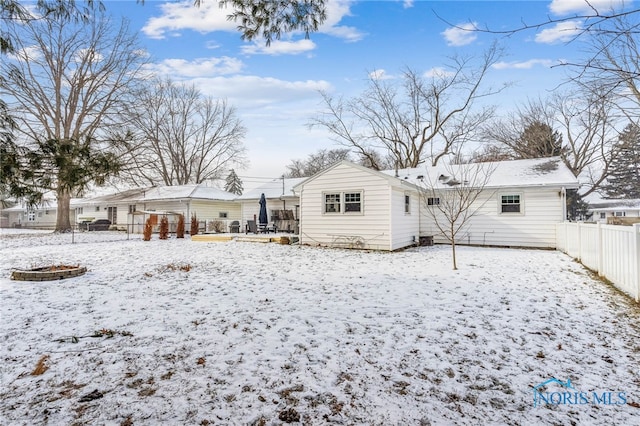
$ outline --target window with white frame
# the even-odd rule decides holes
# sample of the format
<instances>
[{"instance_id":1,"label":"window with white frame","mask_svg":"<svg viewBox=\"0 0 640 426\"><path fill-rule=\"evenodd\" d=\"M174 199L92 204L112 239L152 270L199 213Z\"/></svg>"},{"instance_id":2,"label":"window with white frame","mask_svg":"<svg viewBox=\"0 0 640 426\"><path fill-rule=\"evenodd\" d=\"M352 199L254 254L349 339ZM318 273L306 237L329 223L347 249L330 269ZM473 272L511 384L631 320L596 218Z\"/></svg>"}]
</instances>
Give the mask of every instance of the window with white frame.
<instances>
[{"instance_id":1,"label":"window with white frame","mask_svg":"<svg viewBox=\"0 0 640 426\"><path fill-rule=\"evenodd\" d=\"M512 195L501 195L501 213L521 213L521 196L518 194L514 194Z\"/></svg>"},{"instance_id":2,"label":"window with white frame","mask_svg":"<svg viewBox=\"0 0 640 426\"><path fill-rule=\"evenodd\" d=\"M34 222L36 219L36 212L32 210L28 210L27 213L27 221L32 222Z\"/></svg>"},{"instance_id":3,"label":"window with white frame","mask_svg":"<svg viewBox=\"0 0 640 426\"><path fill-rule=\"evenodd\" d=\"M604 212L600 212L600 219L605 219L606 217L606 213Z\"/></svg>"},{"instance_id":4,"label":"window with white frame","mask_svg":"<svg viewBox=\"0 0 640 426\"><path fill-rule=\"evenodd\" d=\"M328 193L324 195L324 213L340 213L341 209L341 193Z\"/></svg>"},{"instance_id":5,"label":"window with white frame","mask_svg":"<svg viewBox=\"0 0 640 426\"><path fill-rule=\"evenodd\" d=\"M341 213L345 214L354 213L361 213L363 210L363 191L351 191L347 192L323 193L324 213Z\"/></svg>"},{"instance_id":6,"label":"window with white frame","mask_svg":"<svg viewBox=\"0 0 640 426\"><path fill-rule=\"evenodd\" d=\"M76 208L76 213L79 214L83 214L83 207L80 207Z\"/></svg>"},{"instance_id":7,"label":"window with white frame","mask_svg":"<svg viewBox=\"0 0 640 426\"><path fill-rule=\"evenodd\" d=\"M404 210L405 214L410 214L411 211L410 200L411 202L410 195L405 194L404 199Z\"/></svg>"},{"instance_id":8,"label":"window with white frame","mask_svg":"<svg viewBox=\"0 0 640 426\"><path fill-rule=\"evenodd\" d=\"M96 206L95 208L95 212L100 212L100 206Z\"/></svg>"},{"instance_id":9,"label":"window with white frame","mask_svg":"<svg viewBox=\"0 0 640 426\"><path fill-rule=\"evenodd\" d=\"M219 218L224 219L228 218L228 212L219 212Z\"/></svg>"},{"instance_id":10,"label":"window with white frame","mask_svg":"<svg viewBox=\"0 0 640 426\"><path fill-rule=\"evenodd\" d=\"M344 195L345 205L344 209L345 213L350 212L361 212L361 192L353 192L351 193L345 193Z\"/></svg>"},{"instance_id":11,"label":"window with white frame","mask_svg":"<svg viewBox=\"0 0 640 426\"><path fill-rule=\"evenodd\" d=\"M131 214L136 212L136 205L134 204L130 204L128 207L129 213Z\"/></svg>"},{"instance_id":12,"label":"window with white frame","mask_svg":"<svg viewBox=\"0 0 640 426\"><path fill-rule=\"evenodd\" d=\"M427 204L428 206L432 206L439 205L440 203L440 198L438 197L428 197L427 200Z\"/></svg>"},{"instance_id":13,"label":"window with white frame","mask_svg":"<svg viewBox=\"0 0 640 426\"><path fill-rule=\"evenodd\" d=\"M615 212L615 216L618 217L622 217L626 216L626 212L622 211L623 212Z\"/></svg>"}]
</instances>

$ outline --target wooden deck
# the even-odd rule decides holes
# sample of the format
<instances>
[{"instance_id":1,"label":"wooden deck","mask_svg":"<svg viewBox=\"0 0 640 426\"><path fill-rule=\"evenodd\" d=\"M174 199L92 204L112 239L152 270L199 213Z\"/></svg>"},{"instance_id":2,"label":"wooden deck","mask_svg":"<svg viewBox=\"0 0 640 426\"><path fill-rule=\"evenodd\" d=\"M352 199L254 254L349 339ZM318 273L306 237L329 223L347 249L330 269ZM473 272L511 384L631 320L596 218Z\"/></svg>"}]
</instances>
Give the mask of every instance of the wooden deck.
<instances>
[{"instance_id":1,"label":"wooden deck","mask_svg":"<svg viewBox=\"0 0 640 426\"><path fill-rule=\"evenodd\" d=\"M240 242L271 243L290 244L293 239L293 234L199 234L191 237L191 241L204 242L226 242L234 240Z\"/></svg>"}]
</instances>

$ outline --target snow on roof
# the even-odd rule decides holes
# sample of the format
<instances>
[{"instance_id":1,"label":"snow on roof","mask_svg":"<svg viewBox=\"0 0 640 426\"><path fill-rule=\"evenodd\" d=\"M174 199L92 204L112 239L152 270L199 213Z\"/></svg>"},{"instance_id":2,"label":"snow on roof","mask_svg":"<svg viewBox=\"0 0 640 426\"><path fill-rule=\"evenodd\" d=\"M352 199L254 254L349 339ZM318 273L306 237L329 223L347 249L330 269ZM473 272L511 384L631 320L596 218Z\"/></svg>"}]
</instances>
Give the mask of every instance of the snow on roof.
<instances>
[{"instance_id":1,"label":"snow on roof","mask_svg":"<svg viewBox=\"0 0 640 426\"><path fill-rule=\"evenodd\" d=\"M293 189L295 186L307 179L308 178L276 178L237 197L238 200L248 200L259 199L264 192L266 198L278 198L282 196L294 196Z\"/></svg>"},{"instance_id":2,"label":"snow on roof","mask_svg":"<svg viewBox=\"0 0 640 426\"><path fill-rule=\"evenodd\" d=\"M236 194L230 193L217 188L200 185L181 185L177 186L170 186L154 187L146 190L143 197L140 201L161 200L182 199L189 198L219 200L232 200L236 198Z\"/></svg>"},{"instance_id":3,"label":"snow on roof","mask_svg":"<svg viewBox=\"0 0 640 426\"><path fill-rule=\"evenodd\" d=\"M640 210L640 199L601 199L597 201L593 201L589 203L589 210L594 211L609 211L632 210Z\"/></svg>"},{"instance_id":4,"label":"snow on roof","mask_svg":"<svg viewBox=\"0 0 640 426\"><path fill-rule=\"evenodd\" d=\"M489 188L496 187L550 186L561 186L576 188L580 185L578 181L558 156L549 158L516 160L486 163L478 163L458 165L439 164L435 167L429 166L398 170L398 178L408 181L417 185L423 185L430 182L434 183L453 180L464 173L465 167L489 169L491 174L485 187ZM381 172L395 177L395 170L388 170Z\"/></svg>"},{"instance_id":5,"label":"snow on roof","mask_svg":"<svg viewBox=\"0 0 640 426\"><path fill-rule=\"evenodd\" d=\"M53 210L57 209L57 201L54 199L45 199L42 204L34 206L29 206L25 203L22 202L14 206L9 207L1 210L5 212L36 210ZM78 205L82 204L82 199L76 198L72 198L70 201L70 207L73 208Z\"/></svg>"},{"instance_id":6,"label":"snow on roof","mask_svg":"<svg viewBox=\"0 0 640 426\"><path fill-rule=\"evenodd\" d=\"M216 188L193 184L193 185L164 186L132 189L113 194L100 196L85 200L82 204L94 204L108 202L138 202L183 199L202 199L230 201L236 198L236 195Z\"/></svg>"}]
</instances>

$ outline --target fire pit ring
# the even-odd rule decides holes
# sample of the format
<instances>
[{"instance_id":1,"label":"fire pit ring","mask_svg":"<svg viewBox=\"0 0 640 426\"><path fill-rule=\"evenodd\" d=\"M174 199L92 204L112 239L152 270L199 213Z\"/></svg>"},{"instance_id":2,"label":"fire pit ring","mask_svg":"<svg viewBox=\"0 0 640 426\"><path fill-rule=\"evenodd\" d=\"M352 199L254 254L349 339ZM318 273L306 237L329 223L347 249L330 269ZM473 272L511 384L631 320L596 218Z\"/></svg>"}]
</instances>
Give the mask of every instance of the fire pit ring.
<instances>
[{"instance_id":1,"label":"fire pit ring","mask_svg":"<svg viewBox=\"0 0 640 426\"><path fill-rule=\"evenodd\" d=\"M87 270L86 267L67 265L54 265L50 266L41 267L28 270L16 270L12 271L11 280L28 281L46 281L59 280L76 277L85 274Z\"/></svg>"}]
</instances>

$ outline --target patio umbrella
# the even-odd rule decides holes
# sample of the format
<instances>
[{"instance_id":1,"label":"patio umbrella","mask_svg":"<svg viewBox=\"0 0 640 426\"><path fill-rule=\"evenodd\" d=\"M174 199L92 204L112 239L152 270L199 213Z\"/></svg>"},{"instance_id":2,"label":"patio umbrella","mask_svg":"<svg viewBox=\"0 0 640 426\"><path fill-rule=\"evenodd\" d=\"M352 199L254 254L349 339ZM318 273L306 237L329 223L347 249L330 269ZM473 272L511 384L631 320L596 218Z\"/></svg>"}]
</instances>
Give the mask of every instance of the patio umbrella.
<instances>
[{"instance_id":1,"label":"patio umbrella","mask_svg":"<svg viewBox=\"0 0 640 426\"><path fill-rule=\"evenodd\" d=\"M262 193L259 202L260 206L259 219L258 223L261 225L267 225L268 223L268 218L266 204L266 198L264 193Z\"/></svg>"}]
</instances>

